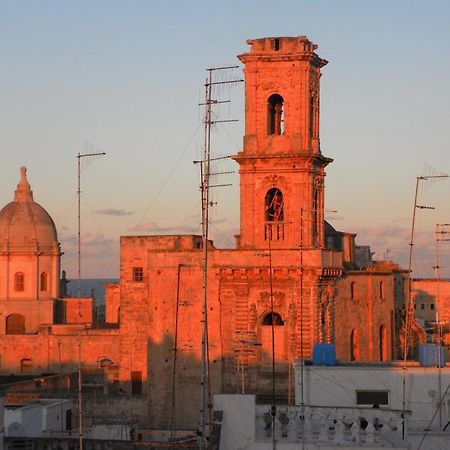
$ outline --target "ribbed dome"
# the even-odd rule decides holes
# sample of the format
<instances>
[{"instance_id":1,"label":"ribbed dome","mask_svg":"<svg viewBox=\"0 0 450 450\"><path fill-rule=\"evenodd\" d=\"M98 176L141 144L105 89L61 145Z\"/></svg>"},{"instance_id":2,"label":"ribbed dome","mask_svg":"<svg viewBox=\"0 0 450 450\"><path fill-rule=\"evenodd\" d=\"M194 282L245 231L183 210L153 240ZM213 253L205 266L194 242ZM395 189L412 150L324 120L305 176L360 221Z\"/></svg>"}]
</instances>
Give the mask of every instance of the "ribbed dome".
<instances>
[{"instance_id":1,"label":"ribbed dome","mask_svg":"<svg viewBox=\"0 0 450 450\"><path fill-rule=\"evenodd\" d=\"M14 201L6 205L0 212L0 245L3 251L15 252L28 251L36 251L38 247L40 251L52 251L57 245L57 234L55 225L52 219L45 209L33 200L33 195L26 177L27 168L21 167L21 178L18 184L15 193Z\"/></svg>"}]
</instances>

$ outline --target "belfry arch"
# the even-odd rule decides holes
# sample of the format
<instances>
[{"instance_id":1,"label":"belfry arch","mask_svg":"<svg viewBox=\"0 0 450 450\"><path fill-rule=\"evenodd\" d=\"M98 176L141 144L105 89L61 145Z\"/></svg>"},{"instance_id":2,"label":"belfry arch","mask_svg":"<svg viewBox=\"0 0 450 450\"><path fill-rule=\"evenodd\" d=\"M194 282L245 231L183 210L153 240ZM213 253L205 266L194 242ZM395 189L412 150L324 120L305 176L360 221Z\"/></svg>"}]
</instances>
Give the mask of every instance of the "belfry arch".
<instances>
[{"instance_id":1,"label":"belfry arch","mask_svg":"<svg viewBox=\"0 0 450 450\"><path fill-rule=\"evenodd\" d=\"M267 107L267 135L280 135L284 133L284 100L282 96L278 94L273 94L268 98Z\"/></svg>"}]
</instances>

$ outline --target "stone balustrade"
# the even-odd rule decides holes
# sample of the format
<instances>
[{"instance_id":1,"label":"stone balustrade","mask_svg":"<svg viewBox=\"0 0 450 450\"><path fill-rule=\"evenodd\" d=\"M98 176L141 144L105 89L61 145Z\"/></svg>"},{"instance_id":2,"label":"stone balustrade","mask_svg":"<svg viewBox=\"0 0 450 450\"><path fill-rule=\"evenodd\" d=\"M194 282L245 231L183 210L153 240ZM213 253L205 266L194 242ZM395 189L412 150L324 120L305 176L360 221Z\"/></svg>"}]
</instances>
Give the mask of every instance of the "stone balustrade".
<instances>
[{"instance_id":1,"label":"stone balustrade","mask_svg":"<svg viewBox=\"0 0 450 450\"><path fill-rule=\"evenodd\" d=\"M402 431L404 426L406 439L407 423L403 424L402 411L376 408L348 407L292 406L277 406L275 420L275 437L278 442L332 443L336 445L357 446L364 444L388 447L395 447L405 445L402 436ZM267 441L272 440L273 427L271 409L270 405L256 405L256 424L255 428L257 441Z\"/></svg>"}]
</instances>

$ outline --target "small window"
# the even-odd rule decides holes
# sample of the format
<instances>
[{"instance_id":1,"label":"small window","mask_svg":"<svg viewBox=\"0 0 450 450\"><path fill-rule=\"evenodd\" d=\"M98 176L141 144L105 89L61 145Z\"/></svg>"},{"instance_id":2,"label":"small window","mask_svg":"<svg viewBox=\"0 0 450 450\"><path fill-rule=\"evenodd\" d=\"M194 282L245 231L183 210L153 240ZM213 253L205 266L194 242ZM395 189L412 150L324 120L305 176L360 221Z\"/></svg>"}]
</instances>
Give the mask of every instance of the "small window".
<instances>
[{"instance_id":1,"label":"small window","mask_svg":"<svg viewBox=\"0 0 450 450\"><path fill-rule=\"evenodd\" d=\"M24 291L25 287L25 278L23 273L21 272L17 272L14 277L14 289L16 292L20 292Z\"/></svg>"},{"instance_id":2,"label":"small window","mask_svg":"<svg viewBox=\"0 0 450 450\"><path fill-rule=\"evenodd\" d=\"M20 361L20 371L23 373L31 372L32 368L32 360L28 358L25 358Z\"/></svg>"},{"instance_id":3,"label":"small window","mask_svg":"<svg viewBox=\"0 0 450 450\"><path fill-rule=\"evenodd\" d=\"M275 51L279 51L280 49L280 40L279 38L275 38L273 41L273 46Z\"/></svg>"},{"instance_id":4,"label":"small window","mask_svg":"<svg viewBox=\"0 0 450 450\"><path fill-rule=\"evenodd\" d=\"M381 300L384 300L385 296L384 288L384 284L383 281L380 281L379 286L379 296Z\"/></svg>"},{"instance_id":5,"label":"small window","mask_svg":"<svg viewBox=\"0 0 450 450\"><path fill-rule=\"evenodd\" d=\"M6 334L11 335L16 335L25 334L25 318L23 315L19 314L12 314L6 317Z\"/></svg>"},{"instance_id":6,"label":"small window","mask_svg":"<svg viewBox=\"0 0 450 450\"><path fill-rule=\"evenodd\" d=\"M380 391L372 390L374 391L366 390L364 391L356 391L356 404L359 405L389 405L389 391Z\"/></svg>"},{"instance_id":7,"label":"small window","mask_svg":"<svg viewBox=\"0 0 450 450\"><path fill-rule=\"evenodd\" d=\"M102 358L98 360L98 365L100 368L107 367L113 365L113 363L110 359L106 358Z\"/></svg>"},{"instance_id":8,"label":"small window","mask_svg":"<svg viewBox=\"0 0 450 450\"><path fill-rule=\"evenodd\" d=\"M134 282L143 282L144 277L143 268L141 267L133 267L132 274L133 283Z\"/></svg>"},{"instance_id":9,"label":"small window","mask_svg":"<svg viewBox=\"0 0 450 450\"><path fill-rule=\"evenodd\" d=\"M435 309L435 307L434 303L431 303L430 305L430 309L433 310Z\"/></svg>"},{"instance_id":10,"label":"small window","mask_svg":"<svg viewBox=\"0 0 450 450\"><path fill-rule=\"evenodd\" d=\"M278 94L274 94L269 97L268 102L268 117L268 122L267 135L279 135L283 134L284 130L284 101L282 97Z\"/></svg>"},{"instance_id":11,"label":"small window","mask_svg":"<svg viewBox=\"0 0 450 450\"><path fill-rule=\"evenodd\" d=\"M46 292L48 289L48 276L46 272L42 272L40 276L40 288L41 292Z\"/></svg>"},{"instance_id":12,"label":"small window","mask_svg":"<svg viewBox=\"0 0 450 450\"><path fill-rule=\"evenodd\" d=\"M352 329L350 336L350 361L356 361L360 360L360 350L359 335L359 331L356 329Z\"/></svg>"},{"instance_id":13,"label":"small window","mask_svg":"<svg viewBox=\"0 0 450 450\"><path fill-rule=\"evenodd\" d=\"M425 305L423 302L421 305L421 308L419 309L424 310L425 309Z\"/></svg>"},{"instance_id":14,"label":"small window","mask_svg":"<svg viewBox=\"0 0 450 450\"><path fill-rule=\"evenodd\" d=\"M351 298L352 300L356 300L357 296L357 289L356 282L351 282L350 289Z\"/></svg>"},{"instance_id":15,"label":"small window","mask_svg":"<svg viewBox=\"0 0 450 450\"><path fill-rule=\"evenodd\" d=\"M142 393L142 372L140 371L132 371L131 374L131 394L134 395L141 395Z\"/></svg>"},{"instance_id":16,"label":"small window","mask_svg":"<svg viewBox=\"0 0 450 450\"><path fill-rule=\"evenodd\" d=\"M284 324L283 320L279 314L274 312L275 313L268 313L264 318L262 322L262 325L266 325L283 326Z\"/></svg>"}]
</instances>

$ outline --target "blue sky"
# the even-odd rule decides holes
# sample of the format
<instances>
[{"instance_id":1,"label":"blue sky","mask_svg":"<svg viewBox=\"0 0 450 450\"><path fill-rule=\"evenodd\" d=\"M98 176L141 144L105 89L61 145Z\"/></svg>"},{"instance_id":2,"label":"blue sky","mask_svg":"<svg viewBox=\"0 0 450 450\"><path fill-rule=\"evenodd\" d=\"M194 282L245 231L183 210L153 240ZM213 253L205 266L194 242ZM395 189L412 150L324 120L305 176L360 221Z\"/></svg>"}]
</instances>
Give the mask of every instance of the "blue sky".
<instances>
[{"instance_id":1,"label":"blue sky","mask_svg":"<svg viewBox=\"0 0 450 450\"><path fill-rule=\"evenodd\" d=\"M418 175L449 172L450 102L450 2L442 0L418 1L224 1L14 0L0 0L0 144L2 159L0 205L10 202L19 177L19 167L26 164L36 200L44 206L55 219L64 253L62 264L71 277L75 275L76 209L76 153L97 149L108 154L86 166L82 174L84 277L117 277L119 236L129 234L198 232L200 218L197 168L191 163L201 152L202 87L206 67L239 63L235 55L247 51L246 38L306 35L319 45L318 54L331 62L323 69L321 93L321 140L323 153L336 161L328 167L326 184L327 208L339 211L328 218L337 229L358 233L357 243L371 245L379 258L387 256L406 264L415 180ZM416 276L430 276L434 255L434 224L450 222L449 180L428 187L420 195L420 202L437 207L435 211L418 211L415 268ZM238 173L219 180L234 185L214 192L213 233L218 244L227 246L238 229ZM238 118L238 123L220 127L212 134L215 155L233 154L241 149L243 124L243 85L221 93L233 103L220 111L220 118ZM442 243L443 265L450 269L448 246ZM218 165L220 170L238 170L232 162Z\"/></svg>"}]
</instances>

